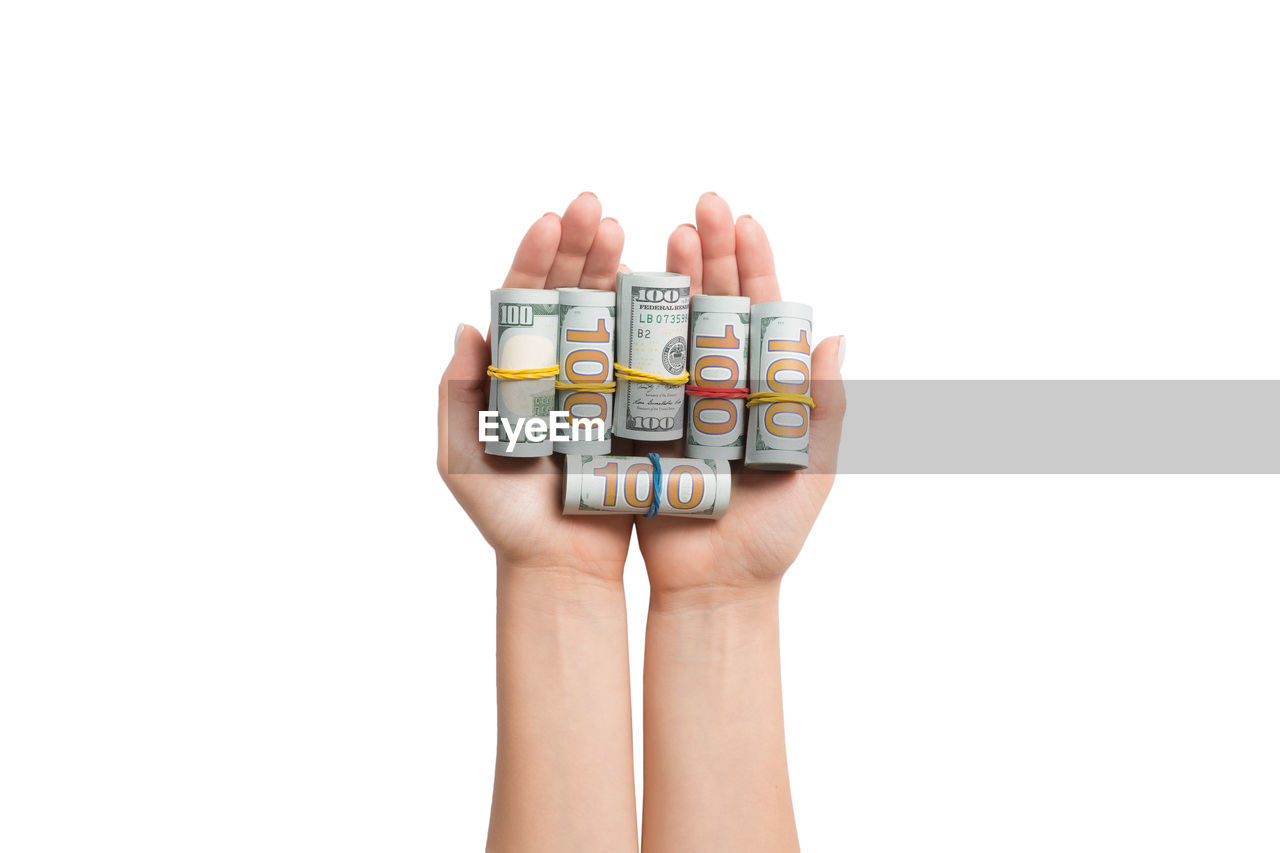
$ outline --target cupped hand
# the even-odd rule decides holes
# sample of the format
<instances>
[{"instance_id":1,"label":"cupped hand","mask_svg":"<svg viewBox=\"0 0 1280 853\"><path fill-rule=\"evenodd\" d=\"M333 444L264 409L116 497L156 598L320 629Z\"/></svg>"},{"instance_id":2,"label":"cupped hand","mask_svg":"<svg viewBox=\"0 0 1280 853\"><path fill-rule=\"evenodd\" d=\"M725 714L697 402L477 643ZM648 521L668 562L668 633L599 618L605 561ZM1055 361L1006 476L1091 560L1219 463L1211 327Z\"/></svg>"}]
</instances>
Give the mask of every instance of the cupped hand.
<instances>
[{"instance_id":1,"label":"cupped hand","mask_svg":"<svg viewBox=\"0 0 1280 853\"><path fill-rule=\"evenodd\" d=\"M752 471L735 462L728 515L714 522L662 516L636 521L637 536L655 596L686 591L722 592L751 591L775 583L795 559L832 487L845 404L839 368L843 339L836 337L824 339L812 352L812 390L815 406L811 414L810 468L798 472ZM682 225L673 232L668 243L667 270L691 276L692 293L749 296L753 304L782 299L770 245L762 227L748 215L734 221L726 201L709 192L698 201L695 225ZM662 456L684 456L681 441L662 444L659 451ZM641 446L643 452L657 447Z\"/></svg>"},{"instance_id":2,"label":"cupped hand","mask_svg":"<svg viewBox=\"0 0 1280 853\"><path fill-rule=\"evenodd\" d=\"M524 459L487 455L478 439L478 411L488 408L489 344L475 327L459 326L453 358L443 374L439 389L438 469L453 494L496 552L500 563L515 568L581 572L607 581L620 581L632 527L631 516L563 516L561 460L553 456ZM562 217L549 212L532 225L519 245L503 288L552 288L568 286L613 290L624 239L622 229L614 219L601 219L601 204L593 194L583 193L569 205ZM629 451L628 443L614 439L615 453Z\"/></svg>"}]
</instances>

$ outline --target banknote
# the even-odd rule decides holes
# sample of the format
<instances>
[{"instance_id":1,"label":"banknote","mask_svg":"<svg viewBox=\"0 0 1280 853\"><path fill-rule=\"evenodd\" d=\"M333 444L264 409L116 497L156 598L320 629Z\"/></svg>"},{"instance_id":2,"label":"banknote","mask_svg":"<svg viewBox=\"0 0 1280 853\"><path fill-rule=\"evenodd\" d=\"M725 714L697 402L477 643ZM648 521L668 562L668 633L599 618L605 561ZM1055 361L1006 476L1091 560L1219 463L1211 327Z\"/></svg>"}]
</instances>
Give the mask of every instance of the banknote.
<instances>
[{"instance_id":1,"label":"banknote","mask_svg":"<svg viewBox=\"0 0 1280 853\"><path fill-rule=\"evenodd\" d=\"M562 453L585 453L602 454L610 452L613 423L613 393L596 387L613 381L614 369L615 294L611 291L567 287L556 289L559 296L559 360L561 385L570 383L584 386L581 390L558 388L556 395L556 409L568 413L571 429L585 427L590 419L599 419L603 425L603 439L597 438L598 432L582 430L577 440L553 441L554 451Z\"/></svg>"},{"instance_id":2,"label":"banknote","mask_svg":"<svg viewBox=\"0 0 1280 853\"><path fill-rule=\"evenodd\" d=\"M491 362L493 366L508 370L546 368L557 365L558 324L558 296L556 290L503 288L491 291ZM531 440L528 434L516 425L527 423L530 418L547 421L555 403L555 377L537 379L490 379L490 409L498 413L497 441L485 442L484 447L487 454L523 457L545 456L552 454L552 445L544 429L542 440Z\"/></svg>"},{"instance_id":3,"label":"banknote","mask_svg":"<svg viewBox=\"0 0 1280 853\"><path fill-rule=\"evenodd\" d=\"M770 392L782 394L811 395L812 309L808 305L792 302L774 302L753 305L751 312L749 372L751 393ZM798 401L760 402L750 407L746 440L745 464L751 468L770 470L794 470L808 467L810 408Z\"/></svg>"},{"instance_id":4,"label":"banknote","mask_svg":"<svg viewBox=\"0 0 1280 853\"><path fill-rule=\"evenodd\" d=\"M690 288L690 277L673 273L621 273L617 277L617 362L624 367L666 378L680 378L686 371ZM614 434L620 437L657 441L681 438L683 431L685 390L682 385L627 380L619 374L614 409Z\"/></svg>"},{"instance_id":5,"label":"banknote","mask_svg":"<svg viewBox=\"0 0 1280 853\"><path fill-rule=\"evenodd\" d=\"M653 502L653 465L648 457L567 454L565 458L564 514L625 513L644 514ZM662 458L660 462L658 514L687 516L714 520L723 517L729 506L731 479L728 461L681 458Z\"/></svg>"},{"instance_id":6,"label":"banknote","mask_svg":"<svg viewBox=\"0 0 1280 853\"><path fill-rule=\"evenodd\" d=\"M746 390L748 383L748 363L747 358L750 323L750 297L699 294L692 297L690 308L690 389L686 405L685 451L688 456L705 459L742 459L744 454L746 423L745 399L697 395L691 389L709 389L713 391Z\"/></svg>"}]
</instances>

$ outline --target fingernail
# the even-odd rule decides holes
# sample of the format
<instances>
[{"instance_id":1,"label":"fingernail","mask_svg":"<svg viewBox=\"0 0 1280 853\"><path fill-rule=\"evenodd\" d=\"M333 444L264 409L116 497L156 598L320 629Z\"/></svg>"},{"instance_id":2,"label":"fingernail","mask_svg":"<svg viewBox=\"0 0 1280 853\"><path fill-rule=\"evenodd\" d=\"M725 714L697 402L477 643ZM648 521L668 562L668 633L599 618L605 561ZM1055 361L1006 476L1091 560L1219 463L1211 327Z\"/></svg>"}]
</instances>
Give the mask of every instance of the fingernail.
<instances>
[{"instance_id":1,"label":"fingernail","mask_svg":"<svg viewBox=\"0 0 1280 853\"><path fill-rule=\"evenodd\" d=\"M605 218L601 221L606 221L613 222L617 225L617 221L616 218L612 217L603 217Z\"/></svg>"},{"instance_id":2,"label":"fingernail","mask_svg":"<svg viewBox=\"0 0 1280 853\"><path fill-rule=\"evenodd\" d=\"M549 211L545 213L544 213L542 217L543 218L550 217L554 217L558 215L553 211Z\"/></svg>"},{"instance_id":3,"label":"fingernail","mask_svg":"<svg viewBox=\"0 0 1280 853\"><path fill-rule=\"evenodd\" d=\"M751 215L747 214L743 214L739 217L742 219L746 219L750 220L754 218Z\"/></svg>"},{"instance_id":4,"label":"fingernail","mask_svg":"<svg viewBox=\"0 0 1280 853\"><path fill-rule=\"evenodd\" d=\"M587 191L583 191L585 192L580 193L579 198L585 197L598 198L593 192Z\"/></svg>"},{"instance_id":5,"label":"fingernail","mask_svg":"<svg viewBox=\"0 0 1280 853\"><path fill-rule=\"evenodd\" d=\"M684 228L688 228L696 231L696 226L692 224L688 223L683 223L680 227Z\"/></svg>"},{"instance_id":6,"label":"fingernail","mask_svg":"<svg viewBox=\"0 0 1280 853\"><path fill-rule=\"evenodd\" d=\"M454 348L455 352L456 352L461 336L465 327L465 324L459 324L455 333L454 342Z\"/></svg>"},{"instance_id":7,"label":"fingernail","mask_svg":"<svg viewBox=\"0 0 1280 853\"><path fill-rule=\"evenodd\" d=\"M845 360L846 350L846 339L844 335L841 335L839 339L837 354L837 366L838 370L842 369Z\"/></svg>"}]
</instances>

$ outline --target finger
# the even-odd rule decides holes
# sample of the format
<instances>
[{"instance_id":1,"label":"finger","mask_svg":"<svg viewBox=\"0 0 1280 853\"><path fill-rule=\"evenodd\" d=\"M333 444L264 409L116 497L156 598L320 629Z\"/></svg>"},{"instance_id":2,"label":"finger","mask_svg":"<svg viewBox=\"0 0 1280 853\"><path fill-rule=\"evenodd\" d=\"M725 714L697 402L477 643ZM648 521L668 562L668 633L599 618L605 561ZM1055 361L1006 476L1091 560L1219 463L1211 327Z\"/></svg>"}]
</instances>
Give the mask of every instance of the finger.
<instances>
[{"instance_id":1,"label":"finger","mask_svg":"<svg viewBox=\"0 0 1280 853\"><path fill-rule=\"evenodd\" d=\"M702 258L702 292L715 295L738 295L740 291L735 250L735 227L728 204L716 194L708 192L700 198L696 208L696 223L701 242Z\"/></svg>"},{"instance_id":2,"label":"finger","mask_svg":"<svg viewBox=\"0 0 1280 853\"><path fill-rule=\"evenodd\" d=\"M561 226L559 217L553 213L547 213L533 224L527 232L517 250L510 270L502 286L506 288L526 288L539 289L545 287L547 276L555 257L557 247L560 241Z\"/></svg>"},{"instance_id":3,"label":"finger","mask_svg":"<svg viewBox=\"0 0 1280 853\"><path fill-rule=\"evenodd\" d=\"M812 468L818 473L830 474L835 473L840 440L846 405L844 385L841 379L839 363L843 356L844 336L825 338L812 353L812 394L815 404L811 413L810 430L810 460Z\"/></svg>"},{"instance_id":4,"label":"finger","mask_svg":"<svg viewBox=\"0 0 1280 853\"><path fill-rule=\"evenodd\" d=\"M667 271L691 276L691 294L696 295L702 293L702 253L701 242L697 231L693 225L685 224L678 227L669 237L667 252Z\"/></svg>"},{"instance_id":5,"label":"finger","mask_svg":"<svg viewBox=\"0 0 1280 853\"><path fill-rule=\"evenodd\" d=\"M486 403L487 387L486 367L489 361L489 350L478 330L468 325L459 327L454 354L441 379L438 400L438 441L437 462L440 473L448 480L448 474L466 470L467 463L481 450L475 433L479 409Z\"/></svg>"},{"instance_id":6,"label":"finger","mask_svg":"<svg viewBox=\"0 0 1280 853\"><path fill-rule=\"evenodd\" d=\"M605 218L599 223L594 240L586 257L579 286L585 288L605 290L613 289L619 267L624 240L623 229L614 218Z\"/></svg>"},{"instance_id":7,"label":"finger","mask_svg":"<svg viewBox=\"0 0 1280 853\"><path fill-rule=\"evenodd\" d=\"M601 205L594 193L584 192L571 202L562 217L560 241L550 270L547 276L547 287L578 286L586 258L594 240L601 215Z\"/></svg>"},{"instance_id":8,"label":"finger","mask_svg":"<svg viewBox=\"0 0 1280 853\"><path fill-rule=\"evenodd\" d=\"M763 228L750 216L744 215L738 219L735 229L736 241L736 256L741 294L751 298L752 303L772 302L781 300L780 290L771 247Z\"/></svg>"}]
</instances>

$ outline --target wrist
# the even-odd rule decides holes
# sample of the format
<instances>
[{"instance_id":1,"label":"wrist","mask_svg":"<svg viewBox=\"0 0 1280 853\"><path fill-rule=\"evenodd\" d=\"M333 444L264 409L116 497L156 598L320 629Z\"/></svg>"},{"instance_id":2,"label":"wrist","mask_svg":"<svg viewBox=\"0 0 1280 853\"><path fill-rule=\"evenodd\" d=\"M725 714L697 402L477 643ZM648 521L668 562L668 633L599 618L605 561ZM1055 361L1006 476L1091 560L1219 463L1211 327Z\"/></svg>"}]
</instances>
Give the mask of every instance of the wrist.
<instances>
[{"instance_id":1,"label":"wrist","mask_svg":"<svg viewBox=\"0 0 1280 853\"><path fill-rule=\"evenodd\" d=\"M681 588L651 587L649 609L650 615L667 616L694 615L717 615L727 619L748 620L769 617L776 619L781 577L740 583L711 583Z\"/></svg>"},{"instance_id":2,"label":"wrist","mask_svg":"<svg viewBox=\"0 0 1280 853\"><path fill-rule=\"evenodd\" d=\"M732 704L725 697L751 693L777 679L779 646L778 583L745 588L704 587L655 593L651 598L646 631L645 678L681 684L680 694L695 698L697 703Z\"/></svg>"},{"instance_id":3,"label":"wrist","mask_svg":"<svg viewBox=\"0 0 1280 853\"><path fill-rule=\"evenodd\" d=\"M497 587L499 602L515 605L521 608L564 615L581 614L593 614L602 610L613 611L623 602L623 588L621 580L621 566L615 572L587 570L576 566L548 564L528 564L505 559L499 555L497 562Z\"/></svg>"}]
</instances>

